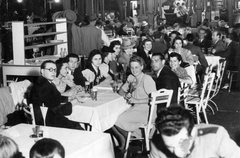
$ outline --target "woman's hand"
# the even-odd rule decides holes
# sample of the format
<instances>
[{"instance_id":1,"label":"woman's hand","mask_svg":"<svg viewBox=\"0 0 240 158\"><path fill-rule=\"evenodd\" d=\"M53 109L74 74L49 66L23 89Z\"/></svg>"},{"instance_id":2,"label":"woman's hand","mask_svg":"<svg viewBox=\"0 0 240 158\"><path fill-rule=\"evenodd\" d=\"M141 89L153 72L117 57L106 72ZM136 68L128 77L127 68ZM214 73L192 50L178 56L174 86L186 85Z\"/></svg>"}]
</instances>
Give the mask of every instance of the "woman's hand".
<instances>
[{"instance_id":1,"label":"woman's hand","mask_svg":"<svg viewBox=\"0 0 240 158\"><path fill-rule=\"evenodd\" d=\"M127 101L128 100L132 97L132 94L130 93L126 93L124 97Z\"/></svg>"}]
</instances>

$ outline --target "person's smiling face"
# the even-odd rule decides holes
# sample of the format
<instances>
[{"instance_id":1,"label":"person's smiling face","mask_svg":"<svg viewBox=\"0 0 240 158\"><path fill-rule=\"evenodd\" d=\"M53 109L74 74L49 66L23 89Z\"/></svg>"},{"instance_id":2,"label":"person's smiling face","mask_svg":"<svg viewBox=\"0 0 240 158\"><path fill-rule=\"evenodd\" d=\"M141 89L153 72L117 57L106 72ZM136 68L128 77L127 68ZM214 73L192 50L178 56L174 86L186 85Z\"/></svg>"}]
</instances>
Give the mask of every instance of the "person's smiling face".
<instances>
[{"instance_id":1,"label":"person's smiling face","mask_svg":"<svg viewBox=\"0 0 240 158\"><path fill-rule=\"evenodd\" d=\"M136 76L140 75L142 73L143 67L143 66L139 64L141 63L135 62L131 62L130 64L130 68L133 75Z\"/></svg>"},{"instance_id":2,"label":"person's smiling face","mask_svg":"<svg viewBox=\"0 0 240 158\"><path fill-rule=\"evenodd\" d=\"M178 57L170 57L169 63L171 68L174 69L178 69L176 68L180 67L181 62L176 58Z\"/></svg>"},{"instance_id":3,"label":"person's smiling face","mask_svg":"<svg viewBox=\"0 0 240 158\"><path fill-rule=\"evenodd\" d=\"M175 41L174 45L176 49L178 49L182 48L183 43L182 42L182 41L178 39L176 40Z\"/></svg>"}]
</instances>

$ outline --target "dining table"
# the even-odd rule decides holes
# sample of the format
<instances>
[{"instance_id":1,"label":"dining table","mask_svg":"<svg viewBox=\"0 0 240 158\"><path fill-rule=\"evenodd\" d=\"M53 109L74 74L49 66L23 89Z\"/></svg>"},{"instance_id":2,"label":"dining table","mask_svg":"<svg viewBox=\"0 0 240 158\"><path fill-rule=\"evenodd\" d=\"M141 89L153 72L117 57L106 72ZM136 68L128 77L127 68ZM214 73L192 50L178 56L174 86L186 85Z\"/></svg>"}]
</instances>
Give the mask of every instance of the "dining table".
<instances>
[{"instance_id":1,"label":"dining table","mask_svg":"<svg viewBox=\"0 0 240 158\"><path fill-rule=\"evenodd\" d=\"M80 104L73 107L71 115L67 116L67 118L73 121L90 124L92 128L91 131L99 132L103 132L111 128L115 123L119 115L121 114L128 109L131 105L128 104L124 98L117 93L115 92L114 94L111 84L111 82L104 82L94 87L95 88L97 89L97 100L94 100L90 97L88 97L88 93L85 98L83 94ZM120 87L122 83L118 83L118 87Z\"/></svg>"},{"instance_id":2,"label":"dining table","mask_svg":"<svg viewBox=\"0 0 240 158\"><path fill-rule=\"evenodd\" d=\"M112 140L110 134L97 132L93 132L77 130L64 128L59 128L47 126L40 126L40 128L43 132L43 137L36 138L30 137L33 133L34 125L28 124L18 124L8 129L1 131L1 134L11 138L18 144L19 149L22 153L25 158L29 158L29 152L31 148L35 143L37 141L43 138L50 138L59 141L63 146L65 150L65 157L68 158L113 158L115 157L114 153Z\"/></svg>"}]
</instances>

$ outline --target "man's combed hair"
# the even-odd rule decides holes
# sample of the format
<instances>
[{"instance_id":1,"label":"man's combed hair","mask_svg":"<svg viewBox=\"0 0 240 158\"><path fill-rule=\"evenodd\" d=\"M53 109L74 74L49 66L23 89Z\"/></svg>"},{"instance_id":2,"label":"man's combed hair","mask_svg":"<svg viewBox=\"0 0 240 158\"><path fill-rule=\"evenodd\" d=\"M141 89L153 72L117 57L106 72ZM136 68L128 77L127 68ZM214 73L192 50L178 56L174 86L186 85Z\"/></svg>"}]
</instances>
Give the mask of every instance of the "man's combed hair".
<instances>
[{"instance_id":1,"label":"man's combed hair","mask_svg":"<svg viewBox=\"0 0 240 158\"><path fill-rule=\"evenodd\" d=\"M57 154L63 158L65 157L65 151L63 146L56 140L48 138L43 138L35 143L32 147L30 151L30 158L53 158L55 154Z\"/></svg>"},{"instance_id":2,"label":"man's combed hair","mask_svg":"<svg viewBox=\"0 0 240 158\"><path fill-rule=\"evenodd\" d=\"M194 120L192 114L187 110L179 106L171 106L170 108L164 109L158 113L158 116L156 120L156 127L161 134L168 136L172 136L178 134L181 129L185 127L187 128L189 136L191 132L194 125Z\"/></svg>"}]
</instances>

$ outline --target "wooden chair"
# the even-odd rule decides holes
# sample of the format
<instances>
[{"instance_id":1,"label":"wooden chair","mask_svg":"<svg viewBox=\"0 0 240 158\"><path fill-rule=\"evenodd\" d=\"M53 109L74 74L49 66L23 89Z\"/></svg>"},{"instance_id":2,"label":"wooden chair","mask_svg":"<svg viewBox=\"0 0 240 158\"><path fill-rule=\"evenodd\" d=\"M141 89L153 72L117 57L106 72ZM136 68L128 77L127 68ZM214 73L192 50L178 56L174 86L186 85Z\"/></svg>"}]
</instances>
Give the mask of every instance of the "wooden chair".
<instances>
[{"instance_id":1,"label":"wooden chair","mask_svg":"<svg viewBox=\"0 0 240 158\"><path fill-rule=\"evenodd\" d=\"M149 141L150 137L150 133L154 126L154 122L155 120L154 116L154 112L156 112L155 107L156 109L157 104L166 103L166 107L168 107L170 104L173 92L173 90L161 89L159 90L151 93L150 110L147 124L140 126L140 129L143 129L143 137L139 138L137 138L131 139L131 136L132 132L128 132L128 133L125 150L126 150L126 153L124 154L124 158L128 157L127 156L127 151L129 147L129 144L131 140L145 140L146 148L147 151L151 150L150 149Z\"/></svg>"},{"instance_id":2,"label":"wooden chair","mask_svg":"<svg viewBox=\"0 0 240 158\"><path fill-rule=\"evenodd\" d=\"M195 105L196 110L197 122L198 123L200 123L200 112L202 111L204 115L205 122L208 124L208 121L206 113L206 108L208 105L209 98L212 88L213 82L215 77L215 73L209 73L205 75L204 80L203 86L201 90L202 91L196 91L195 94L189 94L186 98L186 104L188 108L190 104L191 105Z\"/></svg>"}]
</instances>

